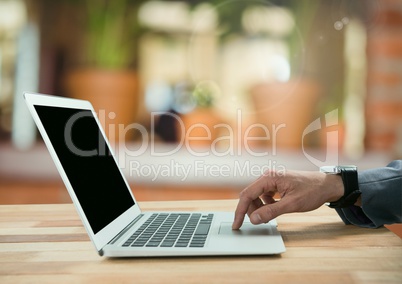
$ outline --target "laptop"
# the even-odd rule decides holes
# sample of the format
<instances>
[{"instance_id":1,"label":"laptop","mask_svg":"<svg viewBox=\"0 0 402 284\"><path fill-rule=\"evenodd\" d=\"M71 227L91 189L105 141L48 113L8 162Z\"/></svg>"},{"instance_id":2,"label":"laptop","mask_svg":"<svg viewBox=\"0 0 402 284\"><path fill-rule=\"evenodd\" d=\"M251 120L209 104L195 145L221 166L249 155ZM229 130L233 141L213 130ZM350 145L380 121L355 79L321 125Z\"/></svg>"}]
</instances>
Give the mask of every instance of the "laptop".
<instances>
[{"instance_id":1,"label":"laptop","mask_svg":"<svg viewBox=\"0 0 402 284\"><path fill-rule=\"evenodd\" d=\"M135 188L131 190L118 165L91 103L87 101L25 92L24 97L28 107L59 172L87 232L99 255L109 257L136 257L238 255L266 255L285 253L285 247L281 236L277 229L277 224L274 220L262 225L252 225L247 217L240 230L232 230L231 226L234 219L234 212L145 212L141 210L134 196Z\"/></svg>"}]
</instances>

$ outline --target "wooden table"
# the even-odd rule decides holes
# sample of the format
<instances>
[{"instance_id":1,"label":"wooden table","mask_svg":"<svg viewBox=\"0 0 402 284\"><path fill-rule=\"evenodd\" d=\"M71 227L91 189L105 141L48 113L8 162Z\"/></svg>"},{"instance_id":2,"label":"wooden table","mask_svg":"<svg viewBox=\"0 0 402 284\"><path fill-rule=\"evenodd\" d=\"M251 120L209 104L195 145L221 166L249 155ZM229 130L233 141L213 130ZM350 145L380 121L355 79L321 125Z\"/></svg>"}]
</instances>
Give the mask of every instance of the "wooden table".
<instances>
[{"instance_id":1,"label":"wooden table","mask_svg":"<svg viewBox=\"0 0 402 284\"><path fill-rule=\"evenodd\" d=\"M280 256L160 258L136 259L110 259L99 257L88 238L72 204L59 204L57 205L0 205L0 283L16 282L35 283L66 283L89 282L139 283L143 282L166 283L234 283L398 283L402 283L402 240L386 228L376 229L365 229L343 224L333 210L324 206L313 212L296 214L290 214L278 217L279 227L288 250ZM236 200L206 201L146 202L139 203L143 210L213 210L234 211Z\"/></svg>"}]
</instances>

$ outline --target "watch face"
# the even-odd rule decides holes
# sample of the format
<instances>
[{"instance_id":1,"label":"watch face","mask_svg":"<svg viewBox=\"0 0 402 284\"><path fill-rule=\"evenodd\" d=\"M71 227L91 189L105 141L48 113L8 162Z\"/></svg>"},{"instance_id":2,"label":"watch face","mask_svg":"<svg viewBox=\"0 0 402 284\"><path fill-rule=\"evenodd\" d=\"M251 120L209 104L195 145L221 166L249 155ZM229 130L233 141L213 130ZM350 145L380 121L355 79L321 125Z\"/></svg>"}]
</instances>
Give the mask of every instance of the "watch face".
<instances>
[{"instance_id":1,"label":"watch face","mask_svg":"<svg viewBox=\"0 0 402 284\"><path fill-rule=\"evenodd\" d=\"M338 167L341 171L342 169L349 170L347 169L353 170L357 170L357 167L353 165L345 165L343 166L338 166Z\"/></svg>"},{"instance_id":2,"label":"watch face","mask_svg":"<svg viewBox=\"0 0 402 284\"><path fill-rule=\"evenodd\" d=\"M341 172L341 168L340 170L339 166L322 166L324 167L320 167L320 172L328 174L339 174Z\"/></svg>"},{"instance_id":3,"label":"watch face","mask_svg":"<svg viewBox=\"0 0 402 284\"><path fill-rule=\"evenodd\" d=\"M339 174L343 171L341 170L357 170L356 166L352 165L348 165L344 166L326 166L320 167L320 172L322 172L328 174Z\"/></svg>"}]
</instances>

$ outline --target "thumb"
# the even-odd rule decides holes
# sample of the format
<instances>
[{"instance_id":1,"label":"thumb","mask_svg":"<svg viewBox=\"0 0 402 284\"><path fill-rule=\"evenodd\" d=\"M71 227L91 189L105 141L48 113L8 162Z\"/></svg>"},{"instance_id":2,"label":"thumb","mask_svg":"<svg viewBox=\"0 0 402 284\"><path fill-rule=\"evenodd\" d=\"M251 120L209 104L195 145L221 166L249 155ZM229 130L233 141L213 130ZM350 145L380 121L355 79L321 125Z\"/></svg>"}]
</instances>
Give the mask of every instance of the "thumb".
<instances>
[{"instance_id":1,"label":"thumb","mask_svg":"<svg viewBox=\"0 0 402 284\"><path fill-rule=\"evenodd\" d=\"M279 201L271 204L267 204L254 211L250 216L250 220L252 224L256 224L267 223L271 220L283 214L288 212L286 209L286 203L283 199Z\"/></svg>"}]
</instances>

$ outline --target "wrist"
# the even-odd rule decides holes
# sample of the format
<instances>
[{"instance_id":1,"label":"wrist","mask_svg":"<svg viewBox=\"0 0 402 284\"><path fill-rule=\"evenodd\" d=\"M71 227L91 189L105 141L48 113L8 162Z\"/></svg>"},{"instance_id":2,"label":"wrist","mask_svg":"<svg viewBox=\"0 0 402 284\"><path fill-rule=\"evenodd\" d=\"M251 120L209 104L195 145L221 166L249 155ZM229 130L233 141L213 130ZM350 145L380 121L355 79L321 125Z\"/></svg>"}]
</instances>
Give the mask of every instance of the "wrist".
<instances>
[{"instance_id":1,"label":"wrist","mask_svg":"<svg viewBox=\"0 0 402 284\"><path fill-rule=\"evenodd\" d=\"M343 196L339 199L335 201L330 201L329 207L334 208L345 208L354 205L361 194L359 188L357 171L357 167L352 165L347 166L328 166L320 167L320 172L332 175L337 175L341 177L343 185L344 190L343 191Z\"/></svg>"},{"instance_id":2,"label":"wrist","mask_svg":"<svg viewBox=\"0 0 402 284\"><path fill-rule=\"evenodd\" d=\"M360 207L362 207L361 197L360 195L354 205Z\"/></svg>"},{"instance_id":3,"label":"wrist","mask_svg":"<svg viewBox=\"0 0 402 284\"><path fill-rule=\"evenodd\" d=\"M345 191L344 189L344 185L342 179L342 177L338 175L326 175L325 178L325 182L326 186L325 186L327 193L328 191L328 196L326 200L326 202L334 202L338 200L343 196Z\"/></svg>"}]
</instances>

